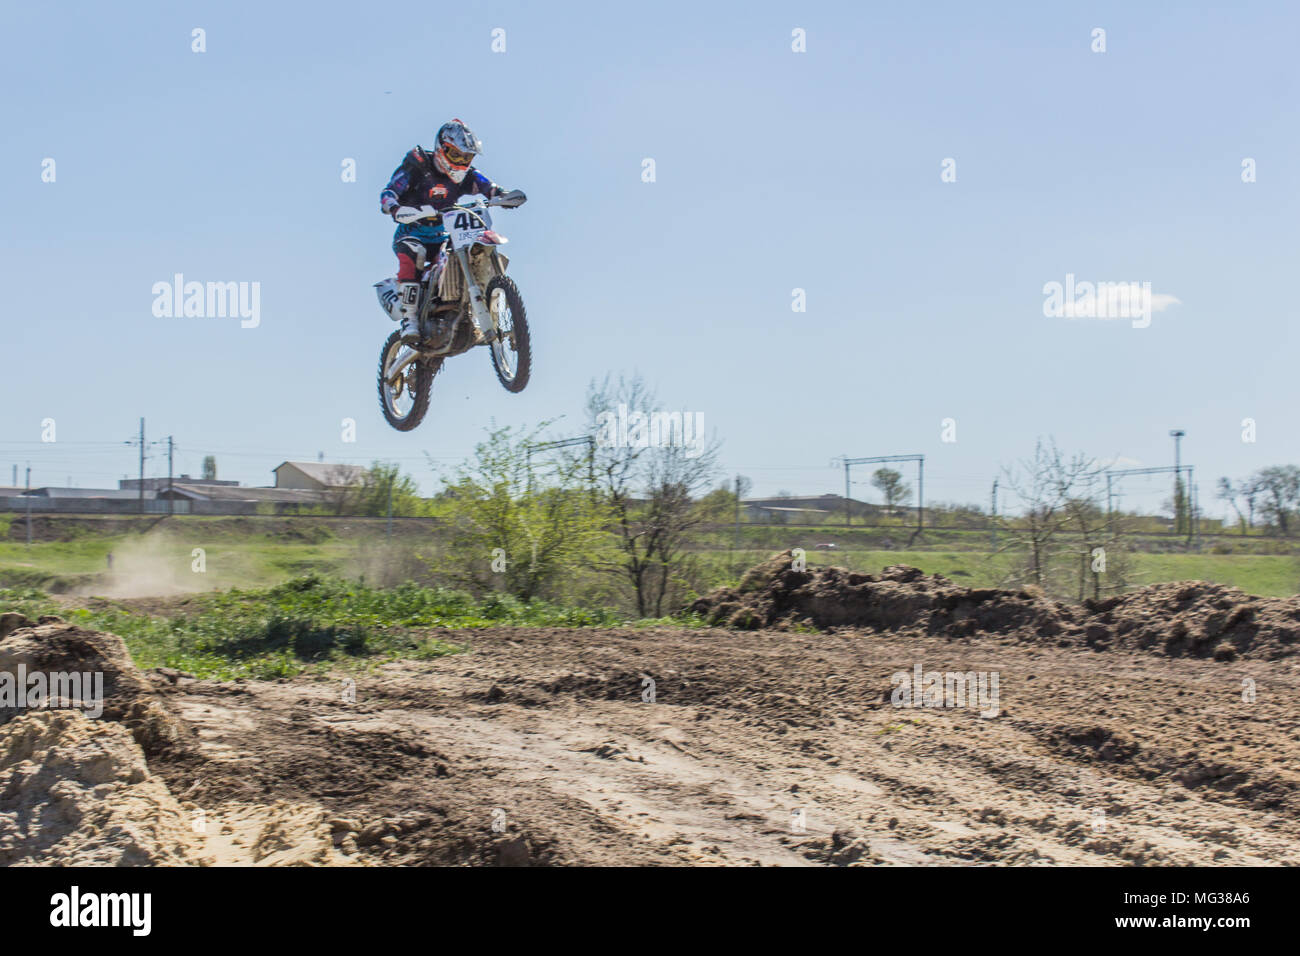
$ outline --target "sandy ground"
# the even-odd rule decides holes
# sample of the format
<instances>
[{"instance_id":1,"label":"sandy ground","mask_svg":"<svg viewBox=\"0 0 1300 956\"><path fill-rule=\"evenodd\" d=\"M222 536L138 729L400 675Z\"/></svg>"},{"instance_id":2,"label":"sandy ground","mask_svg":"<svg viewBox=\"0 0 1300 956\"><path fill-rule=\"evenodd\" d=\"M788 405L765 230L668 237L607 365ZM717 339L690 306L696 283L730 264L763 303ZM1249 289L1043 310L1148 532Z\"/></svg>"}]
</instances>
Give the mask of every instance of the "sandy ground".
<instances>
[{"instance_id":1,"label":"sandy ground","mask_svg":"<svg viewBox=\"0 0 1300 956\"><path fill-rule=\"evenodd\" d=\"M109 720L92 720L75 711L61 710L28 714L0 728L0 866L120 866L327 865L347 862L334 847L323 809L309 804L223 804L219 816L176 798L148 768L140 748L123 725Z\"/></svg>"},{"instance_id":2,"label":"sandy ground","mask_svg":"<svg viewBox=\"0 0 1300 956\"><path fill-rule=\"evenodd\" d=\"M192 725L196 749L149 760L152 773L219 823L226 808L275 803L321 808L341 862L420 864L1063 864L1299 864L1300 662L1160 658L1144 652L1045 646L982 646L978 640L845 629L830 634L780 631L502 629L445 634L471 651L430 662L396 662L355 680L355 702L345 678L225 683L154 677L161 702ZM991 720L968 708L892 707L890 674L919 664L926 670L998 672L1001 713ZM644 675L655 680L654 702L644 700ZM1242 699L1247 681L1254 681L1255 700Z\"/></svg>"}]
</instances>

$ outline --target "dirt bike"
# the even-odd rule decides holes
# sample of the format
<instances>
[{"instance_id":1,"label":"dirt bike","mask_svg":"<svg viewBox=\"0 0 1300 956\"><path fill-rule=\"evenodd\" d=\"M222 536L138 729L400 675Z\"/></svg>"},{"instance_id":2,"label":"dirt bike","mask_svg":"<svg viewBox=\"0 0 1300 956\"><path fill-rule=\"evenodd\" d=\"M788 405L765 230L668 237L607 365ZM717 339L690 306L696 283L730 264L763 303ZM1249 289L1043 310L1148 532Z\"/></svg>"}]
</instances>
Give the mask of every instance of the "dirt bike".
<instances>
[{"instance_id":1,"label":"dirt bike","mask_svg":"<svg viewBox=\"0 0 1300 956\"><path fill-rule=\"evenodd\" d=\"M440 213L431 206L420 207L426 220L441 216L448 236L435 262L428 262L422 251L416 264L421 271L418 311L420 339L414 346L402 343L400 329L390 335L382 348L378 373L378 390L383 417L394 428L405 432L415 428L427 412L433 380L447 358L466 352L478 345L488 345L498 380L509 392L521 392L527 384L531 369L530 339L525 307L516 284L506 273L508 259L498 248L508 240L493 231L487 206L514 208L527 201L522 191L514 190L492 199L470 194ZM392 319L395 280L390 278L375 285L381 306Z\"/></svg>"}]
</instances>

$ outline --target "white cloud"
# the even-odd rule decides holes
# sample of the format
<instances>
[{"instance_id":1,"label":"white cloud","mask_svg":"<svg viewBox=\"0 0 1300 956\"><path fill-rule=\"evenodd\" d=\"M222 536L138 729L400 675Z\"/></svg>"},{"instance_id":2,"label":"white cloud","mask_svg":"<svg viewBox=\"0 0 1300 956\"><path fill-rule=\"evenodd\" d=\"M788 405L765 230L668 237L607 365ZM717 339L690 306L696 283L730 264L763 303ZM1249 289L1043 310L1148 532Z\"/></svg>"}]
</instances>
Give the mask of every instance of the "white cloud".
<instances>
[{"instance_id":1,"label":"white cloud","mask_svg":"<svg viewBox=\"0 0 1300 956\"><path fill-rule=\"evenodd\" d=\"M1045 316L1058 318L1137 319L1144 321L1134 323L1136 327L1146 327L1152 315L1182 302L1176 296L1166 293L1153 293L1150 282L1122 281L1080 281L1070 272L1065 282L1051 281L1043 286L1044 301L1043 310Z\"/></svg>"},{"instance_id":2,"label":"white cloud","mask_svg":"<svg viewBox=\"0 0 1300 956\"><path fill-rule=\"evenodd\" d=\"M1124 318L1144 314L1143 292L1139 289L1135 290L1128 283L1107 283L1097 292L1086 293L1062 304L1063 316L1069 318L1094 318L1104 320ZM1165 311L1169 306L1182 303L1176 296L1164 293L1149 293L1149 307L1152 314Z\"/></svg>"}]
</instances>

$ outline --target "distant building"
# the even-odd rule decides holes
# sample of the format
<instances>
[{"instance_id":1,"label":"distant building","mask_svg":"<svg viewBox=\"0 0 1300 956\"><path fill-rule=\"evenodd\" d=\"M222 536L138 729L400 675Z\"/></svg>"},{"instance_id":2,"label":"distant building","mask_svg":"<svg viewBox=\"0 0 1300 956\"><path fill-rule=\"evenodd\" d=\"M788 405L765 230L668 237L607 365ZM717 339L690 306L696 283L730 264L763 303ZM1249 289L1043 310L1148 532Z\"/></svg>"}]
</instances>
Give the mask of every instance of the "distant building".
<instances>
[{"instance_id":1,"label":"distant building","mask_svg":"<svg viewBox=\"0 0 1300 956\"><path fill-rule=\"evenodd\" d=\"M42 487L33 489L29 492L19 491L18 495L29 494L34 497L57 499L96 499L119 500L138 500L140 496L138 490L109 489ZM156 494L147 490L143 497L147 500L154 498Z\"/></svg>"},{"instance_id":2,"label":"distant building","mask_svg":"<svg viewBox=\"0 0 1300 956\"><path fill-rule=\"evenodd\" d=\"M208 515L289 514L326 507L337 511L339 489L360 485L367 470L361 466L320 462L285 462L275 469L276 487L241 487L238 481L196 478L184 474L172 478L158 477L122 479L116 489L41 487L30 489L0 486L0 511L26 511L74 514L199 514Z\"/></svg>"},{"instance_id":3,"label":"distant building","mask_svg":"<svg viewBox=\"0 0 1300 956\"><path fill-rule=\"evenodd\" d=\"M310 506L322 503L325 496L319 491L307 489L269 488L260 487L245 488L234 482L182 483L177 481L170 491L165 487L158 492L159 499L182 501L224 503L249 503L256 504L267 503Z\"/></svg>"},{"instance_id":4,"label":"distant building","mask_svg":"<svg viewBox=\"0 0 1300 956\"><path fill-rule=\"evenodd\" d=\"M272 470L276 477L275 488L318 491L357 485L362 482L366 469L360 466L322 462L294 462L286 461Z\"/></svg>"},{"instance_id":5,"label":"distant building","mask_svg":"<svg viewBox=\"0 0 1300 956\"><path fill-rule=\"evenodd\" d=\"M797 523L821 523L832 513L828 510L807 508L745 504L744 509L744 515L747 520L754 521L768 521L778 523L788 522Z\"/></svg>"},{"instance_id":6,"label":"distant building","mask_svg":"<svg viewBox=\"0 0 1300 956\"><path fill-rule=\"evenodd\" d=\"M169 481L175 484L206 485L237 487L240 482L231 480L201 479L196 479L187 474L183 474L177 477L170 479L166 477L151 477L143 480L143 485L146 490L159 491L168 487ZM119 479L119 489L138 491L141 485L141 479Z\"/></svg>"},{"instance_id":7,"label":"distant building","mask_svg":"<svg viewBox=\"0 0 1300 956\"><path fill-rule=\"evenodd\" d=\"M847 499L835 493L816 496L782 496L762 498L750 498L741 500L747 520L759 522L816 524L842 518L847 510L855 520L879 515L882 509L878 506L853 499Z\"/></svg>"}]
</instances>

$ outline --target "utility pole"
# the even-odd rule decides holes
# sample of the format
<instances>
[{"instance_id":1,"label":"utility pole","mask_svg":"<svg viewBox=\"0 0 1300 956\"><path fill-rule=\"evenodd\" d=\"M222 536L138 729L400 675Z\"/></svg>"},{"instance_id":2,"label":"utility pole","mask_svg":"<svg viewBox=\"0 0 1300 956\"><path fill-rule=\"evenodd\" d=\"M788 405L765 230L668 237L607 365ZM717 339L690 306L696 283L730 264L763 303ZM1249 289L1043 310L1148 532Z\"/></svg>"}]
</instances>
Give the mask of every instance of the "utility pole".
<instances>
[{"instance_id":1,"label":"utility pole","mask_svg":"<svg viewBox=\"0 0 1300 956\"><path fill-rule=\"evenodd\" d=\"M918 524L914 537L922 536L924 523L924 456L920 456L918 460Z\"/></svg>"},{"instance_id":2,"label":"utility pole","mask_svg":"<svg viewBox=\"0 0 1300 956\"><path fill-rule=\"evenodd\" d=\"M1180 452L1181 440L1187 433L1182 429L1171 429L1168 434L1175 439L1175 493L1174 497L1175 515L1175 532L1182 530L1182 524L1185 507L1184 503L1185 491L1180 487L1181 481L1181 457Z\"/></svg>"},{"instance_id":3,"label":"utility pole","mask_svg":"<svg viewBox=\"0 0 1300 956\"><path fill-rule=\"evenodd\" d=\"M991 539L991 551L996 551L997 543L997 502L998 480L994 479L992 484L990 517Z\"/></svg>"},{"instance_id":4,"label":"utility pole","mask_svg":"<svg viewBox=\"0 0 1300 956\"><path fill-rule=\"evenodd\" d=\"M571 447L581 444L586 444L588 453L588 477L594 494L594 460L595 438L589 435L573 438L530 444L526 448L526 455L527 489L531 492L532 481L531 458L534 451L547 449Z\"/></svg>"},{"instance_id":5,"label":"utility pole","mask_svg":"<svg viewBox=\"0 0 1300 956\"><path fill-rule=\"evenodd\" d=\"M845 479L845 491L844 495L845 507L845 524L846 528L851 526L850 497L850 468L849 459L846 454L844 457Z\"/></svg>"},{"instance_id":6,"label":"utility pole","mask_svg":"<svg viewBox=\"0 0 1300 956\"><path fill-rule=\"evenodd\" d=\"M738 550L739 546L741 511L742 476L738 474L735 477L735 499L736 499L734 520L733 543L733 551Z\"/></svg>"},{"instance_id":7,"label":"utility pole","mask_svg":"<svg viewBox=\"0 0 1300 956\"><path fill-rule=\"evenodd\" d=\"M139 448L140 448L139 461L139 488L138 497L139 513L143 515L145 511L144 500L144 481L145 459L145 419L141 416L140 423Z\"/></svg>"},{"instance_id":8,"label":"utility pole","mask_svg":"<svg viewBox=\"0 0 1300 956\"><path fill-rule=\"evenodd\" d=\"M172 436L168 436L167 440L168 448L168 512L169 516L174 515L173 478L173 461L174 445Z\"/></svg>"},{"instance_id":9,"label":"utility pole","mask_svg":"<svg viewBox=\"0 0 1300 956\"><path fill-rule=\"evenodd\" d=\"M26 515L27 547L30 548L32 543L31 504L31 469L29 464L26 469L26 492L27 490Z\"/></svg>"},{"instance_id":10,"label":"utility pole","mask_svg":"<svg viewBox=\"0 0 1300 956\"><path fill-rule=\"evenodd\" d=\"M15 463L12 467L12 486L15 487L17 486L17 475L18 467Z\"/></svg>"},{"instance_id":11,"label":"utility pole","mask_svg":"<svg viewBox=\"0 0 1300 956\"><path fill-rule=\"evenodd\" d=\"M923 479L924 455L918 454L858 458L844 458L845 474L845 491L846 525L849 526L849 509L850 467L854 465L915 461L918 465L918 524L910 539L909 544L922 534L924 523L924 488Z\"/></svg>"},{"instance_id":12,"label":"utility pole","mask_svg":"<svg viewBox=\"0 0 1300 956\"><path fill-rule=\"evenodd\" d=\"M124 444L129 445L138 444L139 450L139 476L138 499L138 510L140 514L145 514L144 492L145 488L144 484L146 447L145 438L145 420L142 416L140 420L140 429L138 437L126 440ZM122 480L126 480L125 474Z\"/></svg>"},{"instance_id":13,"label":"utility pole","mask_svg":"<svg viewBox=\"0 0 1300 956\"><path fill-rule=\"evenodd\" d=\"M160 439L152 443L157 445L166 444L168 455L168 482L167 486L168 496L168 516L174 515L173 481L174 443L173 436L167 436L165 440ZM143 495L144 483L142 463L141 472L141 487ZM144 510L143 499L140 506L142 514ZM143 428L140 439L143 448Z\"/></svg>"}]
</instances>

